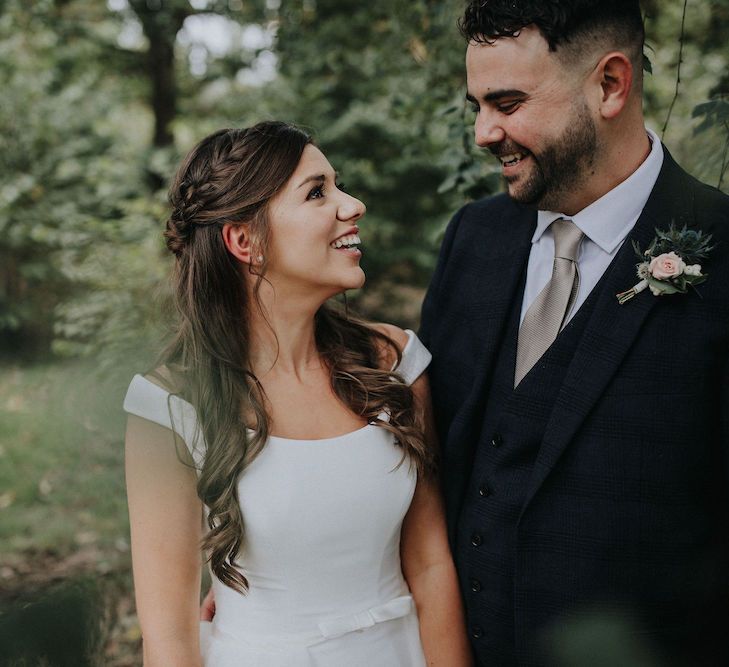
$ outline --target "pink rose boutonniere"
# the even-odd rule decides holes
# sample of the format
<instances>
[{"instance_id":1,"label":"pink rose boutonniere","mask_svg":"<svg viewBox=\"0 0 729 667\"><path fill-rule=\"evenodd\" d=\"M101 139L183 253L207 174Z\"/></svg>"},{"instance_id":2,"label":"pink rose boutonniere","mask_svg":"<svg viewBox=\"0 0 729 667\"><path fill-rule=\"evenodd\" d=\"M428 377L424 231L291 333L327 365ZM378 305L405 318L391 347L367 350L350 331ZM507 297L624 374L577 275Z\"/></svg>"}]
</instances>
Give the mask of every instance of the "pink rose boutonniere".
<instances>
[{"instance_id":1,"label":"pink rose boutonniere","mask_svg":"<svg viewBox=\"0 0 729 667\"><path fill-rule=\"evenodd\" d=\"M634 248L641 262L636 265L639 282L630 289L616 295L618 302L622 305L647 288L656 296L688 292L688 288L704 282L707 278L699 261L705 259L713 248L711 244L712 236L696 230L689 230L685 226L680 231L672 225L667 232L656 230L656 237L643 253L634 241Z\"/></svg>"},{"instance_id":2,"label":"pink rose boutonniere","mask_svg":"<svg viewBox=\"0 0 729 667\"><path fill-rule=\"evenodd\" d=\"M659 280L665 280L679 275L685 271L686 264L675 252L671 252L662 254L652 259L649 264L649 273L655 278Z\"/></svg>"}]
</instances>

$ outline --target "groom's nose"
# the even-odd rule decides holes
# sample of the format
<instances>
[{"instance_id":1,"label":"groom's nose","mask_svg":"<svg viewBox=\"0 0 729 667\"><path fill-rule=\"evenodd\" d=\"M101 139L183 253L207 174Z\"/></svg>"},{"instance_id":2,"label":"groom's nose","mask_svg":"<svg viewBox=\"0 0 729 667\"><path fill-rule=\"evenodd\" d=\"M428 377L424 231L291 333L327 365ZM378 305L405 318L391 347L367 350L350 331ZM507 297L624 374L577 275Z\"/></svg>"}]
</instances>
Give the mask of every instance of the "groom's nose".
<instances>
[{"instance_id":1,"label":"groom's nose","mask_svg":"<svg viewBox=\"0 0 729 667\"><path fill-rule=\"evenodd\" d=\"M474 124L475 143L480 147L485 148L492 144L502 142L505 138L505 132L498 120L498 115L494 112L483 108L479 111Z\"/></svg>"}]
</instances>

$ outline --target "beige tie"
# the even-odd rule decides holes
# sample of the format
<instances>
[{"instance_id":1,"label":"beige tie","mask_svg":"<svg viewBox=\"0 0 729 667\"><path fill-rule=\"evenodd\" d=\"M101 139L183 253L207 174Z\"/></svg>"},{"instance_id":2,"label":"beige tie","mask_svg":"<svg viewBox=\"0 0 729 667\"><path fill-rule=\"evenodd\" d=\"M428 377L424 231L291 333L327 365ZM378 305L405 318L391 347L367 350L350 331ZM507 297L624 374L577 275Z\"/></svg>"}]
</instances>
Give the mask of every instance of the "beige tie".
<instances>
[{"instance_id":1,"label":"beige tie","mask_svg":"<svg viewBox=\"0 0 729 667\"><path fill-rule=\"evenodd\" d=\"M557 337L575 300L579 285L579 275L576 260L577 252L584 233L571 221L566 219L559 219L550 224L554 234L555 253L552 276L550 280L528 309L519 330L514 386L515 388Z\"/></svg>"}]
</instances>

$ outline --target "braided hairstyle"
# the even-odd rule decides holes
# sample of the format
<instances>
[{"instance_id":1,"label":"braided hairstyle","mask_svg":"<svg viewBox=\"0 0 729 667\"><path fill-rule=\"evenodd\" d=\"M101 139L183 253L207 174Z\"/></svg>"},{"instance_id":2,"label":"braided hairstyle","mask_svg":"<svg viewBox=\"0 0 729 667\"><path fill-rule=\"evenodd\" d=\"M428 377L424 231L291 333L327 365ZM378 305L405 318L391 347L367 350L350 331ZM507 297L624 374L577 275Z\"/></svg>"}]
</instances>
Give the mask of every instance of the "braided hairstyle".
<instances>
[{"instance_id":1,"label":"braided hairstyle","mask_svg":"<svg viewBox=\"0 0 729 667\"><path fill-rule=\"evenodd\" d=\"M195 407L205 444L205 453L198 479L197 494L207 508L208 531L202 543L216 577L239 592L245 592L249 584L237 562L244 539L244 524L238 497L238 481L245 468L264 447L270 430L263 389L250 368L249 351L251 307L263 308L257 294L266 269L265 261L254 270L234 258L226 249L221 232L224 223L247 226L257 254L267 255L268 232L267 205L292 176L311 137L299 128L280 122L264 122L247 129L223 129L205 138L186 156L170 188L169 198L172 209L164 235L169 249L176 257L172 283L178 320L173 338L159 359L165 374L156 374L168 387ZM318 351L329 369L332 389L353 412L393 433L404 454L420 473L431 474L435 456L426 446L420 416L416 412L412 390L389 371L379 369L384 349L401 358L396 343L361 321L347 316L328 302L315 315L315 334ZM247 291L245 270L254 274L253 305ZM379 421L377 416L387 409L390 421Z\"/></svg>"}]
</instances>

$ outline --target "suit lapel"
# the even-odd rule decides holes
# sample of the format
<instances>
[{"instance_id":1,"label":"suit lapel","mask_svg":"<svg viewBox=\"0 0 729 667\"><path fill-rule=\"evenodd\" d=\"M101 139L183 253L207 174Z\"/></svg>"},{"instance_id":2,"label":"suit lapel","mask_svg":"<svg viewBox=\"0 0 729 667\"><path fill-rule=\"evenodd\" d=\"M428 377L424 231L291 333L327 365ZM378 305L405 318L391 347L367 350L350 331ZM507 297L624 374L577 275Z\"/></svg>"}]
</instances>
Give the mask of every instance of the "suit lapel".
<instances>
[{"instance_id":1,"label":"suit lapel","mask_svg":"<svg viewBox=\"0 0 729 667\"><path fill-rule=\"evenodd\" d=\"M481 223L488 226L488 242L478 249L478 261L481 267L478 284L467 286L474 291L459 297L468 299L470 313L468 334L475 343L474 368L474 381L460 409L453 419L447 437L448 446L444 453L448 460L449 475L452 481L445 490L449 517L449 526L455 527L463 494L470 478L473 459L496 357L501 345L509 316L512 311L513 301L527 265L533 233L536 226L536 212L510 204L505 215Z\"/></svg>"},{"instance_id":2,"label":"suit lapel","mask_svg":"<svg viewBox=\"0 0 729 667\"><path fill-rule=\"evenodd\" d=\"M638 281L635 268L638 260L633 248L633 240L644 250L655 235L655 228L668 229L671 223L691 225L692 217L682 173L665 149L664 165L644 210L623 245L584 305L588 308L594 307L556 399L532 473L522 514L602 394L638 335L643 324L660 299L646 290L622 306L618 304L616 294L629 288Z\"/></svg>"},{"instance_id":3,"label":"suit lapel","mask_svg":"<svg viewBox=\"0 0 729 667\"><path fill-rule=\"evenodd\" d=\"M480 259L481 264L480 279L475 293L469 297L471 305L470 334L476 342L476 353L474 359L476 381L471 392L472 399L482 394L483 383L490 377L490 372L494 365L495 357L500 349L508 318L512 311L513 301L525 272L531 247L531 241L536 225L536 212L514 207L499 222L498 228L490 239L487 251L483 253Z\"/></svg>"}]
</instances>

